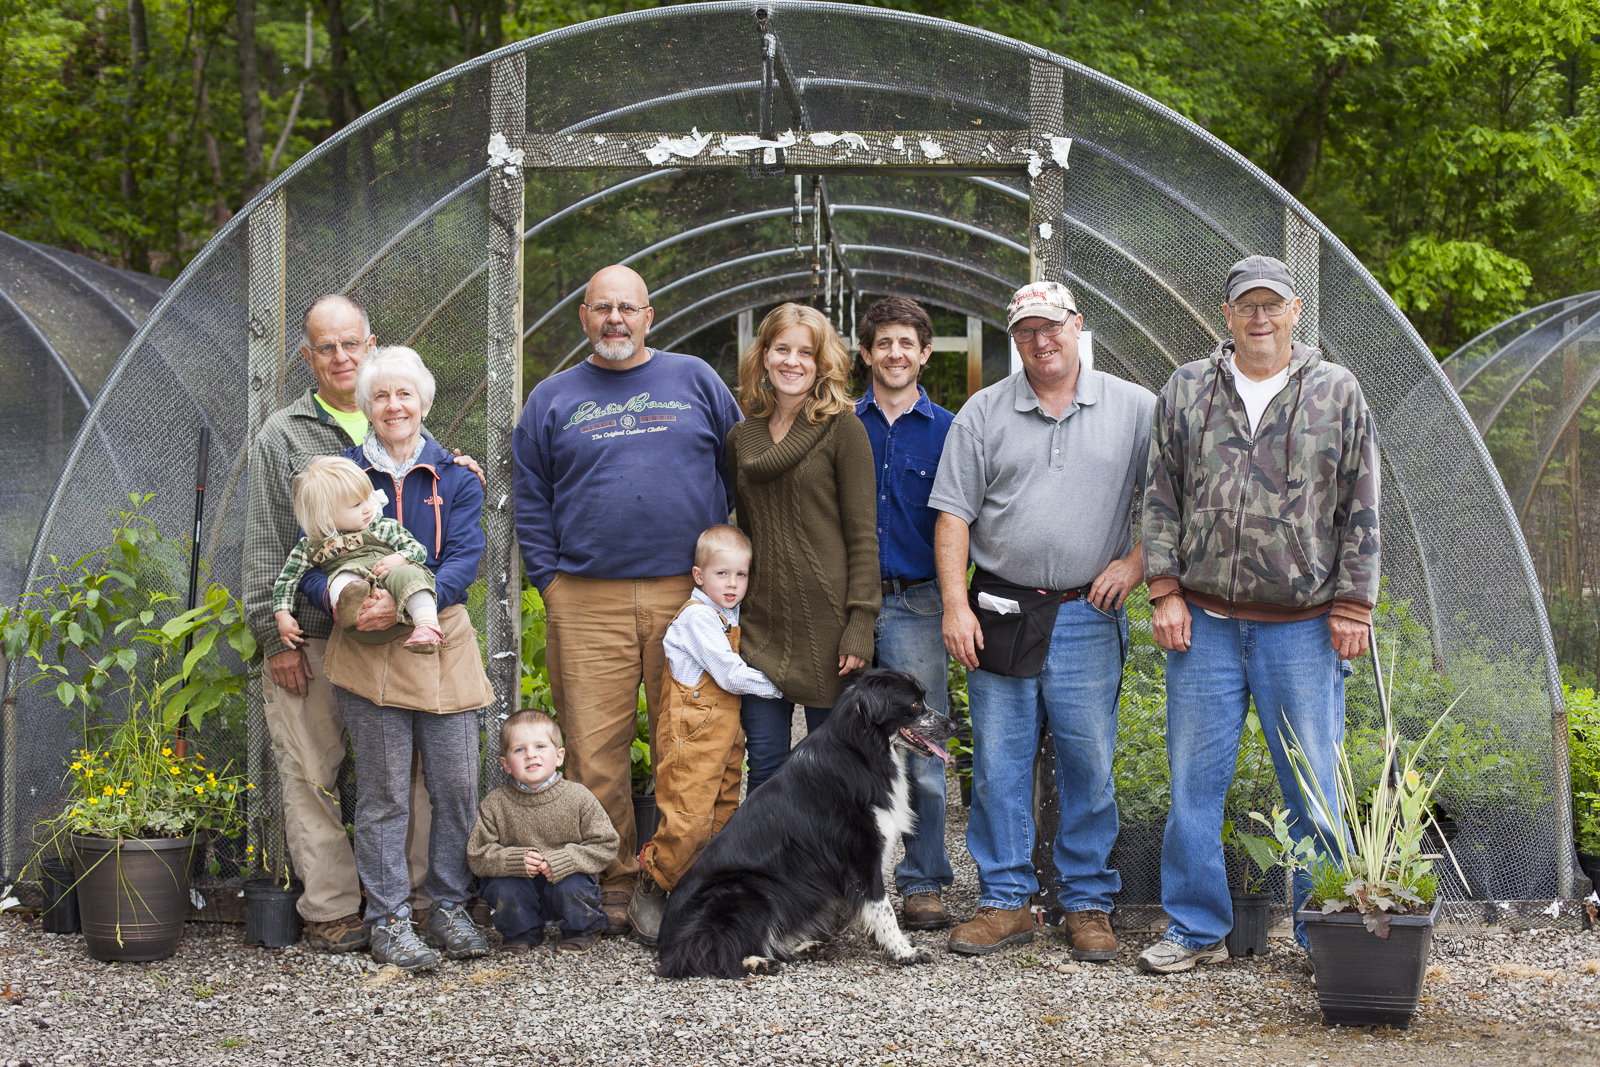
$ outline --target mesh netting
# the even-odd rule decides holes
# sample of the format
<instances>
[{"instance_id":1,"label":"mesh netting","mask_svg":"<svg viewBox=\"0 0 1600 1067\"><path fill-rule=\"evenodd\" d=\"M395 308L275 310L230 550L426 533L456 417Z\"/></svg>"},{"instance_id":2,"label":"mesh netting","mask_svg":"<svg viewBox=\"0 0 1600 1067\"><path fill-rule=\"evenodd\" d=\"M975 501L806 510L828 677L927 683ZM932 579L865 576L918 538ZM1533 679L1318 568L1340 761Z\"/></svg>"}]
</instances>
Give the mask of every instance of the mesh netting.
<instances>
[{"instance_id":1,"label":"mesh netting","mask_svg":"<svg viewBox=\"0 0 1600 1067\"><path fill-rule=\"evenodd\" d=\"M1220 279L1244 252L1279 254L1293 265L1308 306L1300 332L1359 375L1379 423L1384 453L1385 601L1379 613L1380 642L1397 660L1397 711L1412 734L1461 691L1446 806L1480 873L1445 887L1452 898L1535 899L1575 892L1559 689L1540 593L1508 499L1465 410L1413 329L1351 254L1265 175L1199 128L1104 76L1027 46L949 23L859 6L730 3L669 7L567 28L473 61L386 103L298 162L223 230L184 273L112 373L73 449L33 560L92 548L111 500L130 487L150 493L163 528L182 530L189 498L185 427L212 426L215 497L204 539L213 578L238 587L246 448L254 426L310 383L297 351L300 311L319 293L346 290L369 306L380 341L413 344L440 379L429 430L486 461L487 594L472 601L493 665L515 664L515 628L492 617L516 573L509 510L501 507L512 420L521 403L503 346L520 333L530 379L569 365L584 353L575 307L588 276L608 262L631 262L651 283L658 345L706 348L731 377L732 319L783 300L819 300L844 327L875 293L898 292L999 327L1005 298L1037 268L1070 284L1094 334L1097 365L1157 390L1177 365L1206 354L1222 334ZM1117 856L1128 883L1122 904L1153 904L1164 774L1160 664L1145 635L1130 663L1118 784L1130 814ZM56 803L60 736L42 727L52 713L24 693L25 752L4 821L12 831ZM649 133L684 138L693 128L718 140L705 151L648 160ZM803 140L779 153L723 149L723 136L789 134ZM1350 733L1372 728L1376 705L1359 673L1350 690ZM815 131L853 131L875 139L861 151L812 148ZM521 166L485 163L494 133L527 150ZM259 713L248 736L257 770L270 769ZM493 667L500 708L515 697L516 671ZM774 84L764 93L763 33L775 36ZM521 278L505 241L522 233ZM1004 372L1002 354L985 360L986 382ZM1254 789L1233 807L1271 803Z\"/></svg>"}]
</instances>

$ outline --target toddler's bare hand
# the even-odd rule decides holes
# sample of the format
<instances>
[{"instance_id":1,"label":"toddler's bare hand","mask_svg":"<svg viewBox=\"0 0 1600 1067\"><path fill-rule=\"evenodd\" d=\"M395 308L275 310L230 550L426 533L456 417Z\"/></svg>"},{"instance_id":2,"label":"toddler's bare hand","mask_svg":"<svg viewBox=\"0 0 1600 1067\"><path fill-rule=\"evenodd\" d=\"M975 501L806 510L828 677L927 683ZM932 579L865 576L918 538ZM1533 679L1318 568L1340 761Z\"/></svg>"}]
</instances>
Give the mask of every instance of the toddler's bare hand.
<instances>
[{"instance_id":1,"label":"toddler's bare hand","mask_svg":"<svg viewBox=\"0 0 1600 1067\"><path fill-rule=\"evenodd\" d=\"M380 559L369 568L374 576L381 579L397 567L407 562L406 558L398 553L393 553Z\"/></svg>"},{"instance_id":2,"label":"toddler's bare hand","mask_svg":"<svg viewBox=\"0 0 1600 1067\"><path fill-rule=\"evenodd\" d=\"M293 617L292 612L279 610L274 613L275 620L280 638L289 648L296 648L304 641L303 632Z\"/></svg>"}]
</instances>

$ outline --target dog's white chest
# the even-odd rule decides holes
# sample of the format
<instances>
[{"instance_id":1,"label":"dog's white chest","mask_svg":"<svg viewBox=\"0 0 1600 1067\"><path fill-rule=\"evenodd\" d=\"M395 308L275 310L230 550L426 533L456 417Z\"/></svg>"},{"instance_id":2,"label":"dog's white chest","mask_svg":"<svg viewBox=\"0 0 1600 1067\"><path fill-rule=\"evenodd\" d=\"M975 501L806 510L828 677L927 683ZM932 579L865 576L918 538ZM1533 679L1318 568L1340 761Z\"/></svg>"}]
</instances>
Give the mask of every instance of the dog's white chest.
<instances>
[{"instance_id":1,"label":"dog's white chest","mask_svg":"<svg viewBox=\"0 0 1600 1067\"><path fill-rule=\"evenodd\" d=\"M907 755L899 749L891 749L895 770L890 789L889 807L874 808L874 813L883 842L885 864L900 836L914 832L916 821L910 805L910 785L907 770Z\"/></svg>"}]
</instances>

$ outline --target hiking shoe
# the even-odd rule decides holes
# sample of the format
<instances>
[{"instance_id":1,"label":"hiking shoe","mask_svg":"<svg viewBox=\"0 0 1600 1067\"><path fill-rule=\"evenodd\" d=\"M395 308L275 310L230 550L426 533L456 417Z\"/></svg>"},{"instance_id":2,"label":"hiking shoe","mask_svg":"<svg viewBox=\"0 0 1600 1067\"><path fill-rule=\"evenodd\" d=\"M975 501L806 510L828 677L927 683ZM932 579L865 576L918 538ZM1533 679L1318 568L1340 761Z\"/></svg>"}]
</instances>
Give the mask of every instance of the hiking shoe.
<instances>
[{"instance_id":1,"label":"hiking shoe","mask_svg":"<svg viewBox=\"0 0 1600 1067\"><path fill-rule=\"evenodd\" d=\"M1142 952L1137 961L1137 968L1148 973L1167 974L1193 969L1197 964L1219 962L1229 958L1224 941L1219 941L1210 947L1199 949L1191 949L1170 940L1163 939Z\"/></svg>"},{"instance_id":2,"label":"hiking shoe","mask_svg":"<svg viewBox=\"0 0 1600 1067\"><path fill-rule=\"evenodd\" d=\"M459 905L436 905L431 911L426 924L423 928L423 938L428 945L441 951L445 958L455 960L486 956L489 950L486 940L473 922L465 908Z\"/></svg>"},{"instance_id":3,"label":"hiking shoe","mask_svg":"<svg viewBox=\"0 0 1600 1067\"><path fill-rule=\"evenodd\" d=\"M438 653L442 645L442 632L436 627L424 625L420 625L415 627L409 638L403 644L404 651L413 653L430 655Z\"/></svg>"},{"instance_id":4,"label":"hiking shoe","mask_svg":"<svg viewBox=\"0 0 1600 1067\"><path fill-rule=\"evenodd\" d=\"M355 628L362 604L373 592L373 586L365 580L357 580L348 584L341 590L335 606L336 622L346 630Z\"/></svg>"},{"instance_id":5,"label":"hiking shoe","mask_svg":"<svg viewBox=\"0 0 1600 1067\"><path fill-rule=\"evenodd\" d=\"M942 929L950 925L950 917L947 907L936 891L926 891L912 894L904 898L902 909L902 924L906 929L915 930Z\"/></svg>"},{"instance_id":6,"label":"hiking shoe","mask_svg":"<svg viewBox=\"0 0 1600 1067\"><path fill-rule=\"evenodd\" d=\"M1072 945L1071 954L1073 959L1083 961L1103 961L1115 959L1118 949L1118 942L1111 928L1108 912L1091 909L1066 913L1065 924Z\"/></svg>"},{"instance_id":7,"label":"hiking shoe","mask_svg":"<svg viewBox=\"0 0 1600 1067\"><path fill-rule=\"evenodd\" d=\"M1030 906L1026 904L1016 909L1005 909L989 906L980 907L973 919L953 929L949 937L948 950L962 955L981 955L988 954L1009 946L1031 942L1034 935L1034 920Z\"/></svg>"},{"instance_id":8,"label":"hiking shoe","mask_svg":"<svg viewBox=\"0 0 1600 1067\"><path fill-rule=\"evenodd\" d=\"M396 916L380 921L373 926L371 933L371 953L373 961L380 964L391 964L408 973L436 967L440 961L438 955L416 936L409 915Z\"/></svg>"},{"instance_id":9,"label":"hiking shoe","mask_svg":"<svg viewBox=\"0 0 1600 1067\"><path fill-rule=\"evenodd\" d=\"M631 923L636 940L648 947L654 947L657 943L659 929L668 898L665 890L661 889L647 871L641 869L627 912L627 919Z\"/></svg>"},{"instance_id":10,"label":"hiking shoe","mask_svg":"<svg viewBox=\"0 0 1600 1067\"><path fill-rule=\"evenodd\" d=\"M366 948L369 942L369 935L366 927L358 915L351 915L322 922L308 921L304 925L307 944L314 948L333 953L351 952Z\"/></svg>"},{"instance_id":11,"label":"hiking shoe","mask_svg":"<svg viewBox=\"0 0 1600 1067\"><path fill-rule=\"evenodd\" d=\"M604 936L624 936L630 931L629 912L632 900L632 890L621 890L613 889L602 892L602 910L607 920L607 925L604 931Z\"/></svg>"},{"instance_id":12,"label":"hiking shoe","mask_svg":"<svg viewBox=\"0 0 1600 1067\"><path fill-rule=\"evenodd\" d=\"M583 954L588 952L599 939L601 935L599 931L587 932L589 933L576 934L565 937L558 946L558 952L564 954Z\"/></svg>"}]
</instances>

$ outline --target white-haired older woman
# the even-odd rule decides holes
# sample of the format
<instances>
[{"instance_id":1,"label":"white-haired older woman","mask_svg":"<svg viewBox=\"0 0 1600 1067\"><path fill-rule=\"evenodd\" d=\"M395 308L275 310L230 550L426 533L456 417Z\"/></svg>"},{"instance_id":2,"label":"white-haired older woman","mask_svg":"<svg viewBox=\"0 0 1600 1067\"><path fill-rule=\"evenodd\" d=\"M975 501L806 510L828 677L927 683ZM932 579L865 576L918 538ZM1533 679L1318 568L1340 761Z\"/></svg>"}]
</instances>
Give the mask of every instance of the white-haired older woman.
<instances>
[{"instance_id":1,"label":"white-haired older woman","mask_svg":"<svg viewBox=\"0 0 1600 1067\"><path fill-rule=\"evenodd\" d=\"M435 380L413 349L387 346L366 357L360 365L355 390L357 405L371 423L366 439L346 452L390 498L384 514L399 521L428 551L427 566L435 573L442 644L440 656L406 655L395 636L406 624L373 635L334 627L324 664L354 749L357 780L355 859L367 896L374 960L414 971L438 964L437 948L449 959L485 955L488 947L466 911L472 876L466 862L466 845L477 813L479 752L478 710L493 700L472 625L463 606L486 543L481 524L482 488L477 476L422 430L435 395ZM406 855L412 753L418 755L432 806L429 870L423 889L435 902L419 938L412 928ZM325 581L319 572L301 585L313 602L328 606Z\"/></svg>"}]
</instances>

